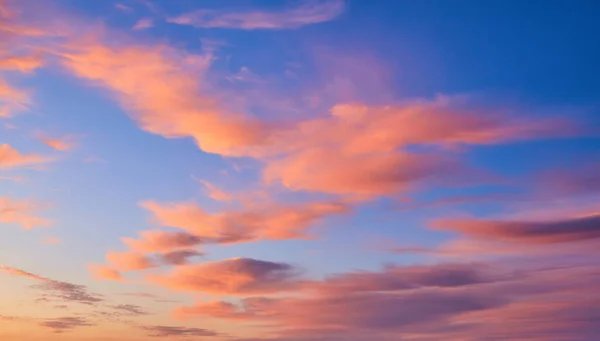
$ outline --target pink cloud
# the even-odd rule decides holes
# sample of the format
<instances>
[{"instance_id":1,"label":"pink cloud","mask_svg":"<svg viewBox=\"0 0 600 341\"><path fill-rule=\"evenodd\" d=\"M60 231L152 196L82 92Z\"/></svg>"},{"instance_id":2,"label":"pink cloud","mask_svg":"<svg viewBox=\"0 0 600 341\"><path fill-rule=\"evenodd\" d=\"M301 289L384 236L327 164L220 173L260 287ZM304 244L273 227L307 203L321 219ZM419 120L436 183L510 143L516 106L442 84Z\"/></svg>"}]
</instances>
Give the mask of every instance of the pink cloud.
<instances>
[{"instance_id":1,"label":"pink cloud","mask_svg":"<svg viewBox=\"0 0 600 341\"><path fill-rule=\"evenodd\" d=\"M505 241L520 242L532 244L552 244L591 240L600 238L600 215L596 214L588 216L561 220L539 221L504 221L482 220L470 219L472 220L439 220L432 225L435 229L454 231L470 236L478 238Z\"/></svg>"},{"instance_id":2,"label":"pink cloud","mask_svg":"<svg viewBox=\"0 0 600 341\"><path fill-rule=\"evenodd\" d=\"M40 141L49 147L57 151L66 151L74 148L77 144L74 137L70 135L59 137L48 137L39 135Z\"/></svg>"},{"instance_id":3,"label":"pink cloud","mask_svg":"<svg viewBox=\"0 0 600 341\"><path fill-rule=\"evenodd\" d=\"M193 137L200 148L206 151L227 155L239 154L250 146L259 144L264 137L265 124L250 117L228 112L218 105L214 97L203 94L203 88L199 81L210 64L211 55L193 55L165 46L150 47L142 46L134 46L118 47L99 44L73 44L68 52L62 54L64 65L78 76L95 84L111 90L128 110L141 128L147 131L170 138Z\"/></svg>"},{"instance_id":4,"label":"pink cloud","mask_svg":"<svg viewBox=\"0 0 600 341\"><path fill-rule=\"evenodd\" d=\"M115 95L142 129L169 138L192 137L201 150L227 156L246 156L258 159L265 163L263 178L269 183L280 183L290 189L338 194L387 195L407 190L426 182L454 180L463 171L453 157L441 152L459 146L496 144L531 139L575 135L579 130L569 121L551 118L540 120L508 114L497 108L473 106L462 98L439 97L429 101L420 100L384 106L369 106L357 103L335 104L327 115L284 123L261 120L243 112L233 112L221 97L219 88L208 94L208 82L205 73L211 65L212 55L192 55L167 46L109 46L97 41L92 43L73 43L62 55L63 64L77 76L108 89ZM227 199L226 193L209 188L211 195L220 200ZM428 147L429 152L410 152L410 147L415 145Z\"/></svg>"},{"instance_id":5,"label":"pink cloud","mask_svg":"<svg viewBox=\"0 0 600 341\"><path fill-rule=\"evenodd\" d=\"M36 275L17 268L12 267L8 266L0 266L0 272L3 272L7 273L11 275L29 278L35 280L39 281L43 281L47 280L47 278Z\"/></svg>"},{"instance_id":6,"label":"pink cloud","mask_svg":"<svg viewBox=\"0 0 600 341\"><path fill-rule=\"evenodd\" d=\"M44 62L42 57L40 53L36 54L13 55L5 56L0 56L0 70L14 70L19 71L25 73L30 73L34 70L43 66Z\"/></svg>"},{"instance_id":7,"label":"pink cloud","mask_svg":"<svg viewBox=\"0 0 600 341\"><path fill-rule=\"evenodd\" d=\"M215 261L177 267L170 274L150 277L150 281L165 287L177 290L201 292L206 293L231 295L266 294L288 291L294 287L299 271L289 264L262 261L248 258L233 258L220 261Z\"/></svg>"},{"instance_id":8,"label":"pink cloud","mask_svg":"<svg viewBox=\"0 0 600 341\"><path fill-rule=\"evenodd\" d=\"M39 217L35 214L45 206L35 201L27 200L19 200L8 197L0 197L0 223L21 225L25 229L31 229L31 228L47 226L50 224L50 220Z\"/></svg>"},{"instance_id":9,"label":"pink cloud","mask_svg":"<svg viewBox=\"0 0 600 341\"><path fill-rule=\"evenodd\" d=\"M99 280L122 281L122 277L119 271L110 267L101 265L89 265L88 270L92 273L92 277Z\"/></svg>"},{"instance_id":10,"label":"pink cloud","mask_svg":"<svg viewBox=\"0 0 600 341\"><path fill-rule=\"evenodd\" d=\"M12 117L16 112L26 110L30 102L30 94L26 91L14 88L4 81L0 80L0 118L4 117L5 118Z\"/></svg>"},{"instance_id":11,"label":"pink cloud","mask_svg":"<svg viewBox=\"0 0 600 341\"><path fill-rule=\"evenodd\" d=\"M7 144L2 144L0 147L0 169L9 169L27 166L31 166L51 162L52 160L51 158L46 156L35 154L22 154L9 145Z\"/></svg>"},{"instance_id":12,"label":"pink cloud","mask_svg":"<svg viewBox=\"0 0 600 341\"><path fill-rule=\"evenodd\" d=\"M379 272L372 272L341 274L319 284L318 295L298 295L274 298L257 297L242 299L240 304L216 301L198 302L193 306L178 307L174 312L176 318L209 317L270 326L264 332L266 337L246 340L260 341L341 340L365 341L369 340L388 341L406 338L421 340L457 339L472 341L487 339L519 339L524 336L529 340L587 340L599 330L593 321L599 313L595 288L600 281L595 266L567 267L551 267L531 268L515 266L507 267L510 276L501 275L490 277L486 275L499 265L474 264L452 265L437 264L429 266L423 265L416 272L414 267L394 266ZM448 276L449 272L459 271Z\"/></svg>"},{"instance_id":13,"label":"pink cloud","mask_svg":"<svg viewBox=\"0 0 600 341\"><path fill-rule=\"evenodd\" d=\"M264 171L264 177L269 182L279 181L286 187L293 190L302 190L341 194L351 194L374 195L389 194L407 190L412 188L418 183L427 179L436 178L455 171L455 166L443 157L431 155L419 155L402 152L375 152L371 154L355 155L340 154L339 150L314 148L271 162Z\"/></svg>"},{"instance_id":14,"label":"pink cloud","mask_svg":"<svg viewBox=\"0 0 600 341\"><path fill-rule=\"evenodd\" d=\"M266 181L279 181L290 189L336 193L389 194L404 190L419 181L446 176L457 169L451 160L436 153L410 153L402 149L412 145L426 145L442 147L452 147L458 145L481 145L551 136L567 136L575 133L575 128L559 120L547 120L543 122L525 119L518 119L498 114L491 110L471 108L454 99L440 98L430 102L411 102L398 106L371 107L358 104L337 105L331 109L330 116L301 122L294 128L278 136L281 141L278 145L284 146L280 157L270 161L264 172Z\"/></svg>"},{"instance_id":15,"label":"pink cloud","mask_svg":"<svg viewBox=\"0 0 600 341\"><path fill-rule=\"evenodd\" d=\"M152 259L141 253L131 252L115 252L106 254L106 259L117 269L121 271L132 271L143 270L152 268L156 266L152 260Z\"/></svg>"},{"instance_id":16,"label":"pink cloud","mask_svg":"<svg viewBox=\"0 0 600 341\"><path fill-rule=\"evenodd\" d=\"M239 210L221 212L212 214L205 211L195 204L190 202L163 204L150 201L141 203L141 206L153 214L153 220L160 225L179 228L187 231L202 238L212 238L219 243L231 243L262 239L280 240L289 239L306 238L306 230L314 224L329 215L346 213L349 209L346 204L336 203L311 203L285 206L268 204L263 207L252 207Z\"/></svg>"},{"instance_id":17,"label":"pink cloud","mask_svg":"<svg viewBox=\"0 0 600 341\"><path fill-rule=\"evenodd\" d=\"M203 243L205 239L186 232L171 232L156 230L140 232L142 239L126 238L121 238L123 242L133 250L140 252L147 252L151 253L160 252L165 252L173 250L189 248Z\"/></svg>"},{"instance_id":18,"label":"pink cloud","mask_svg":"<svg viewBox=\"0 0 600 341\"><path fill-rule=\"evenodd\" d=\"M304 283L304 289L328 295L343 295L344 293L400 291L430 287L451 288L479 284L497 280L500 274L480 263L446 263L448 264L401 266L387 266L382 271L372 272L368 271L354 272L329 277L322 281Z\"/></svg>"}]
</instances>

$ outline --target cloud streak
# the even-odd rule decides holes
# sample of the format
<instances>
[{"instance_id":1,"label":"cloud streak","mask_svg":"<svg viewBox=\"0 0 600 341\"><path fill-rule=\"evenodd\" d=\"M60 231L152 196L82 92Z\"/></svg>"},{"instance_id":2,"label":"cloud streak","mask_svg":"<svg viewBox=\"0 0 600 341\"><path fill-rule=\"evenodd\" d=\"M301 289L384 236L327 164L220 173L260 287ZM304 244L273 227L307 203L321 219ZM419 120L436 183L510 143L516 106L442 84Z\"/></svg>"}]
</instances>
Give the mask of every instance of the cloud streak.
<instances>
[{"instance_id":1,"label":"cloud streak","mask_svg":"<svg viewBox=\"0 0 600 341\"><path fill-rule=\"evenodd\" d=\"M567 243L577 241L596 240L600 238L600 215L595 214L585 217L551 221L503 221L481 220L443 220L435 222L432 227L443 230L455 231L465 235L477 238L534 244L550 244Z\"/></svg>"},{"instance_id":2,"label":"cloud streak","mask_svg":"<svg viewBox=\"0 0 600 341\"><path fill-rule=\"evenodd\" d=\"M215 332L210 330L198 328L194 328L171 326L158 325L156 326L144 326L140 328L147 332L149 337L158 337L162 338L169 337L214 337L220 335Z\"/></svg>"},{"instance_id":3,"label":"cloud streak","mask_svg":"<svg viewBox=\"0 0 600 341\"><path fill-rule=\"evenodd\" d=\"M168 19L167 21L173 23L183 25L187 25L199 28L215 28L232 29L255 30L272 30L295 29L308 25L326 22L333 20L342 14L344 10L345 4L345 0L314 0L306 2L299 6L287 8L279 11L260 11L256 10L244 11L210 10L199 10Z\"/></svg>"},{"instance_id":4,"label":"cloud streak","mask_svg":"<svg viewBox=\"0 0 600 341\"><path fill-rule=\"evenodd\" d=\"M103 296L95 293L91 293L86 286L56 280L30 273L20 269L8 266L0 266L0 272L15 276L28 278L39 282L31 287L45 292L39 297L45 300L57 300L67 302L74 302L89 305L93 305L104 301Z\"/></svg>"},{"instance_id":5,"label":"cloud streak","mask_svg":"<svg viewBox=\"0 0 600 341\"><path fill-rule=\"evenodd\" d=\"M52 329L54 333L62 333L80 327L90 326L94 325L90 323L83 318L79 317L61 317L57 318L48 319L44 320L39 323L40 326Z\"/></svg>"},{"instance_id":6,"label":"cloud streak","mask_svg":"<svg viewBox=\"0 0 600 341\"><path fill-rule=\"evenodd\" d=\"M25 154L21 153L8 144L2 144L0 147L0 170L5 169L13 169L22 167L33 166L51 162L52 158L46 156L35 154Z\"/></svg>"},{"instance_id":7,"label":"cloud streak","mask_svg":"<svg viewBox=\"0 0 600 341\"><path fill-rule=\"evenodd\" d=\"M153 276L149 280L162 286L177 290L190 291L219 294L230 295L267 294L290 290L294 287L299 271L289 264L264 261L247 258L232 258L223 260L190 265L185 265L175 268L170 274Z\"/></svg>"},{"instance_id":8,"label":"cloud streak","mask_svg":"<svg viewBox=\"0 0 600 341\"><path fill-rule=\"evenodd\" d=\"M42 227L50 225L50 220L43 218L37 216L37 213L45 206L37 202L30 200L19 200L8 197L0 197L0 223L11 224L16 224L21 226L26 230L38 227Z\"/></svg>"}]
</instances>

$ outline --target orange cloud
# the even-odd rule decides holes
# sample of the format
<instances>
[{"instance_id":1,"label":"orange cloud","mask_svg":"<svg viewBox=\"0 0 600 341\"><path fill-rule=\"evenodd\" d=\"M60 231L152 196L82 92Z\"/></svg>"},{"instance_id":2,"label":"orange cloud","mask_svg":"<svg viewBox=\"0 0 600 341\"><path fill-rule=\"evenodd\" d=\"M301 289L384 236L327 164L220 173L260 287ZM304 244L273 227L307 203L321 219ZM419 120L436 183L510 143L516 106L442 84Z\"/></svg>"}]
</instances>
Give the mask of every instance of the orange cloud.
<instances>
[{"instance_id":1,"label":"orange cloud","mask_svg":"<svg viewBox=\"0 0 600 341\"><path fill-rule=\"evenodd\" d=\"M92 273L92 277L99 280L104 280L121 281L122 279L120 272L114 269L107 266L97 265L89 265L88 270Z\"/></svg>"},{"instance_id":2,"label":"orange cloud","mask_svg":"<svg viewBox=\"0 0 600 341\"><path fill-rule=\"evenodd\" d=\"M152 260L143 254L134 252L123 252L119 253L108 253L105 258L117 269L121 271L132 271L143 270L155 267L156 266Z\"/></svg>"},{"instance_id":3,"label":"orange cloud","mask_svg":"<svg viewBox=\"0 0 600 341\"><path fill-rule=\"evenodd\" d=\"M16 276L24 277L36 280L41 281L47 280L47 278L43 277L24 271L20 269L8 266L0 266L0 272L3 272Z\"/></svg>"},{"instance_id":4,"label":"orange cloud","mask_svg":"<svg viewBox=\"0 0 600 341\"><path fill-rule=\"evenodd\" d=\"M440 98L430 102L416 102L398 106L372 107L356 104L338 105L332 108L330 116L301 122L294 128L279 135L280 157L269 160L263 175L267 181L279 181L288 188L331 193L389 194L404 190L423 180L445 176L457 167L451 161L437 153L409 153L405 148L415 145L425 145L441 147L452 147L456 145L490 144L549 136L567 136L575 133L575 127L559 120L536 121L477 111L453 99Z\"/></svg>"},{"instance_id":5,"label":"orange cloud","mask_svg":"<svg viewBox=\"0 0 600 341\"><path fill-rule=\"evenodd\" d=\"M126 238L121 238L124 243L137 252L147 252L151 253L160 252L165 252L173 250L189 248L203 243L205 239L186 232L169 232L157 230L140 232L142 239Z\"/></svg>"},{"instance_id":6,"label":"orange cloud","mask_svg":"<svg viewBox=\"0 0 600 341\"><path fill-rule=\"evenodd\" d=\"M230 113L222 109L212 96L204 95L201 86L198 82L209 65L211 59L211 55L192 55L164 46L151 47L139 46L117 47L98 44L73 44L69 52L63 54L63 64L78 76L111 90L128 110L142 129L170 138L193 137L200 148L205 151L227 155L236 155L249 146L259 144L264 137L264 124L249 117Z\"/></svg>"},{"instance_id":7,"label":"orange cloud","mask_svg":"<svg viewBox=\"0 0 600 341\"><path fill-rule=\"evenodd\" d=\"M248 156L265 161L264 179L271 183L279 182L291 189L340 194L387 195L406 190L425 181L448 178L457 172L457 166L451 158L437 151L464 145L483 145L538 138L572 135L578 131L570 122L549 118L538 120L508 115L499 109L472 106L465 100L440 96L432 101L415 101L386 106L369 106L361 104L339 104L332 107L329 115L283 124L263 121L242 113L232 113L216 91L208 95L204 73L210 67L211 54L193 55L165 46L110 46L97 43L73 43L64 54L63 64L77 76L108 89L113 92L142 129L169 138L192 137L203 151L229 156ZM425 146L429 152L410 152L412 146ZM227 199L224 194L208 188L216 199Z\"/></svg>"},{"instance_id":8,"label":"orange cloud","mask_svg":"<svg viewBox=\"0 0 600 341\"><path fill-rule=\"evenodd\" d=\"M341 194L350 194L373 195L390 194L410 189L420 182L455 172L455 165L443 157L432 155L420 155L397 151L383 152L376 152L361 155L343 154L338 150L325 148L314 148L271 162L264 171L264 177L268 182L279 181L288 188L294 190L302 190Z\"/></svg>"},{"instance_id":9,"label":"orange cloud","mask_svg":"<svg viewBox=\"0 0 600 341\"><path fill-rule=\"evenodd\" d=\"M46 226L50 224L49 220L36 216L36 212L43 208L42 204L28 200L17 200L5 196L0 198L0 223L21 225L25 229L30 229L35 227Z\"/></svg>"},{"instance_id":10,"label":"orange cloud","mask_svg":"<svg viewBox=\"0 0 600 341\"><path fill-rule=\"evenodd\" d=\"M222 301L212 301L206 302L198 301L192 306L181 306L176 308L173 312L173 316L177 319L185 319L196 316L207 316L226 319L250 319L255 317L253 314L240 309L234 304Z\"/></svg>"},{"instance_id":11,"label":"orange cloud","mask_svg":"<svg viewBox=\"0 0 600 341\"><path fill-rule=\"evenodd\" d=\"M52 159L48 157L40 155L34 154L22 154L7 144L2 144L0 147L0 169L9 169L21 167L41 164L50 162Z\"/></svg>"},{"instance_id":12,"label":"orange cloud","mask_svg":"<svg viewBox=\"0 0 600 341\"><path fill-rule=\"evenodd\" d=\"M4 56L0 56L0 70L16 70L25 73L30 73L34 70L41 67L45 63L40 53L36 54L20 55Z\"/></svg>"},{"instance_id":13,"label":"orange cloud","mask_svg":"<svg viewBox=\"0 0 600 341\"><path fill-rule=\"evenodd\" d=\"M147 200L140 205L153 214L153 220L162 226L175 227L182 229L203 238L211 238L220 243L231 243L262 239L276 240L306 238L306 230L320 220L330 215L346 213L350 210L347 205L340 203L311 203L285 206L281 205L266 205L262 207L253 207L240 210L228 211L210 214L191 202L163 204Z\"/></svg>"},{"instance_id":14,"label":"orange cloud","mask_svg":"<svg viewBox=\"0 0 600 341\"><path fill-rule=\"evenodd\" d=\"M22 90L16 89L11 87L5 82L0 79L0 117L12 117L14 113L18 111L27 109L30 102L30 98L29 93Z\"/></svg>"},{"instance_id":15,"label":"orange cloud","mask_svg":"<svg viewBox=\"0 0 600 341\"><path fill-rule=\"evenodd\" d=\"M216 261L190 265L185 265L175 268L170 274L150 277L150 281L165 287L177 290L202 292L207 293L229 295L268 294L291 290L295 286L298 270L289 264L263 261L247 258L232 258L221 261Z\"/></svg>"},{"instance_id":16,"label":"orange cloud","mask_svg":"<svg viewBox=\"0 0 600 341\"><path fill-rule=\"evenodd\" d=\"M69 136L57 137L49 137L39 136L40 141L49 147L57 151L66 151L75 147L76 145L75 141L73 136Z\"/></svg>"}]
</instances>

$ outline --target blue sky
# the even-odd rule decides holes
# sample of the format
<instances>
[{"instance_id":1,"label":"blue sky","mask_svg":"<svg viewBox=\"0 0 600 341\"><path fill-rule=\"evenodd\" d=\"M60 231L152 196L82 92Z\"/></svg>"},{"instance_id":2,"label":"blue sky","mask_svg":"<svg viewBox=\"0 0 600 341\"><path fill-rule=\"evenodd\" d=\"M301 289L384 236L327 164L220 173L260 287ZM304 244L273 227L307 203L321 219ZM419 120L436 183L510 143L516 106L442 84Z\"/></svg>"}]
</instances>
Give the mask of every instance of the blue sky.
<instances>
[{"instance_id":1,"label":"blue sky","mask_svg":"<svg viewBox=\"0 0 600 341\"><path fill-rule=\"evenodd\" d=\"M85 302L69 301L59 311L37 303L16 315L10 304L0 305L0 316L11 316L9 340L22 340L30 323L44 327L37 337L96 340L114 325L124 329L133 322L132 341L159 336L203 336L197 321L212 321L203 327L213 339L292 341L349 338L360 341L365 332L377 341L438 338L465 340L452 323L423 316L423 326L384 323L390 315L403 315L383 307L371 315L371 302L364 302L365 315L332 322L293 314L285 305L296 304L309 310L318 303L327 311L323 288L345 292L345 301L364 294L355 282L361 276L398 276L411 278L413 272L438 271L438 265L492 260L490 266L517 264L507 254L551 267L556 253L570 256L595 245L597 234L579 235L580 224L597 225L597 166L600 153L598 102L600 91L599 4L593 1L365 1L351 0L287 1L0 1L3 24L0 33L0 85L29 92L28 104L15 107L14 95L0 93L0 107L8 113L0 119L0 175L0 272L15 275L0 279L8 288L0 296L29 295L31 287L18 285L25 280L52 283L59 281L82 284L106 297L92 309L111 309L122 292L146 292L171 302L168 309L138 297L130 304L160 313L119 316L109 322L97 320ZM184 232L192 244L152 244L138 233L146 230L163 231L168 239ZM469 331L476 341L485 338L485 318L458 309L450 314L456 319L474 319L479 327ZM503 318L533 308L512 302L500 306L490 303L489 314ZM215 312L203 305L223 300L237 305L237 310ZM592 329L559 331L572 339L591 340ZM204 254L172 264L167 257L182 250ZM253 311L243 304L253 299L272 300L273 305ZM325 279L334 274L349 281L343 288ZM389 301L411 298L398 287ZM128 245L121 238L137 238L145 250ZM556 284L591 295L576 283L561 283ZM531 307L549 303L543 297L531 299ZM575 300L564 299L571 309L583 309ZM28 226L27 221L40 218L48 222ZM551 237L534 240L530 231ZM544 340L546 330L541 329L534 336ZM273 328L248 327L267 323ZM296 334L280 326L291 325ZM512 339L526 335L504 335Z\"/></svg>"}]
</instances>

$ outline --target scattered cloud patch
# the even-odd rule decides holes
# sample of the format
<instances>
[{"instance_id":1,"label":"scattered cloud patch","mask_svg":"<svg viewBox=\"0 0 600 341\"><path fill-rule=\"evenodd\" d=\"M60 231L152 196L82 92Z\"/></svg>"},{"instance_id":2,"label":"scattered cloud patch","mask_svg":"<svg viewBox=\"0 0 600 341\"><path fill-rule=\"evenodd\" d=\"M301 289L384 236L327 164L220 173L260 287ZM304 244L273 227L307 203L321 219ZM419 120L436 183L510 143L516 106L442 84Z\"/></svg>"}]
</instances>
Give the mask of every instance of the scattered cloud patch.
<instances>
[{"instance_id":1,"label":"scattered cloud patch","mask_svg":"<svg viewBox=\"0 0 600 341\"><path fill-rule=\"evenodd\" d=\"M218 28L252 30L265 29L269 30L292 29L296 29L308 25L321 23L333 20L342 14L344 10L345 4L345 0L321 0L317 1L308 1L299 6L287 8L279 11L261 11L257 10L245 11L203 10L199 10L168 19L169 22L182 25L188 25L200 28Z\"/></svg>"},{"instance_id":2,"label":"scattered cloud patch","mask_svg":"<svg viewBox=\"0 0 600 341\"><path fill-rule=\"evenodd\" d=\"M159 337L163 338L168 337L212 337L219 336L219 334L213 331L206 329L185 327L167 326L157 325L159 326L144 326L140 328L147 332L149 337Z\"/></svg>"},{"instance_id":3,"label":"scattered cloud patch","mask_svg":"<svg viewBox=\"0 0 600 341\"><path fill-rule=\"evenodd\" d=\"M138 31L148 29L154 26L154 22L152 19L148 18L143 18L139 20L138 20L134 26L132 28L133 30Z\"/></svg>"}]
</instances>

